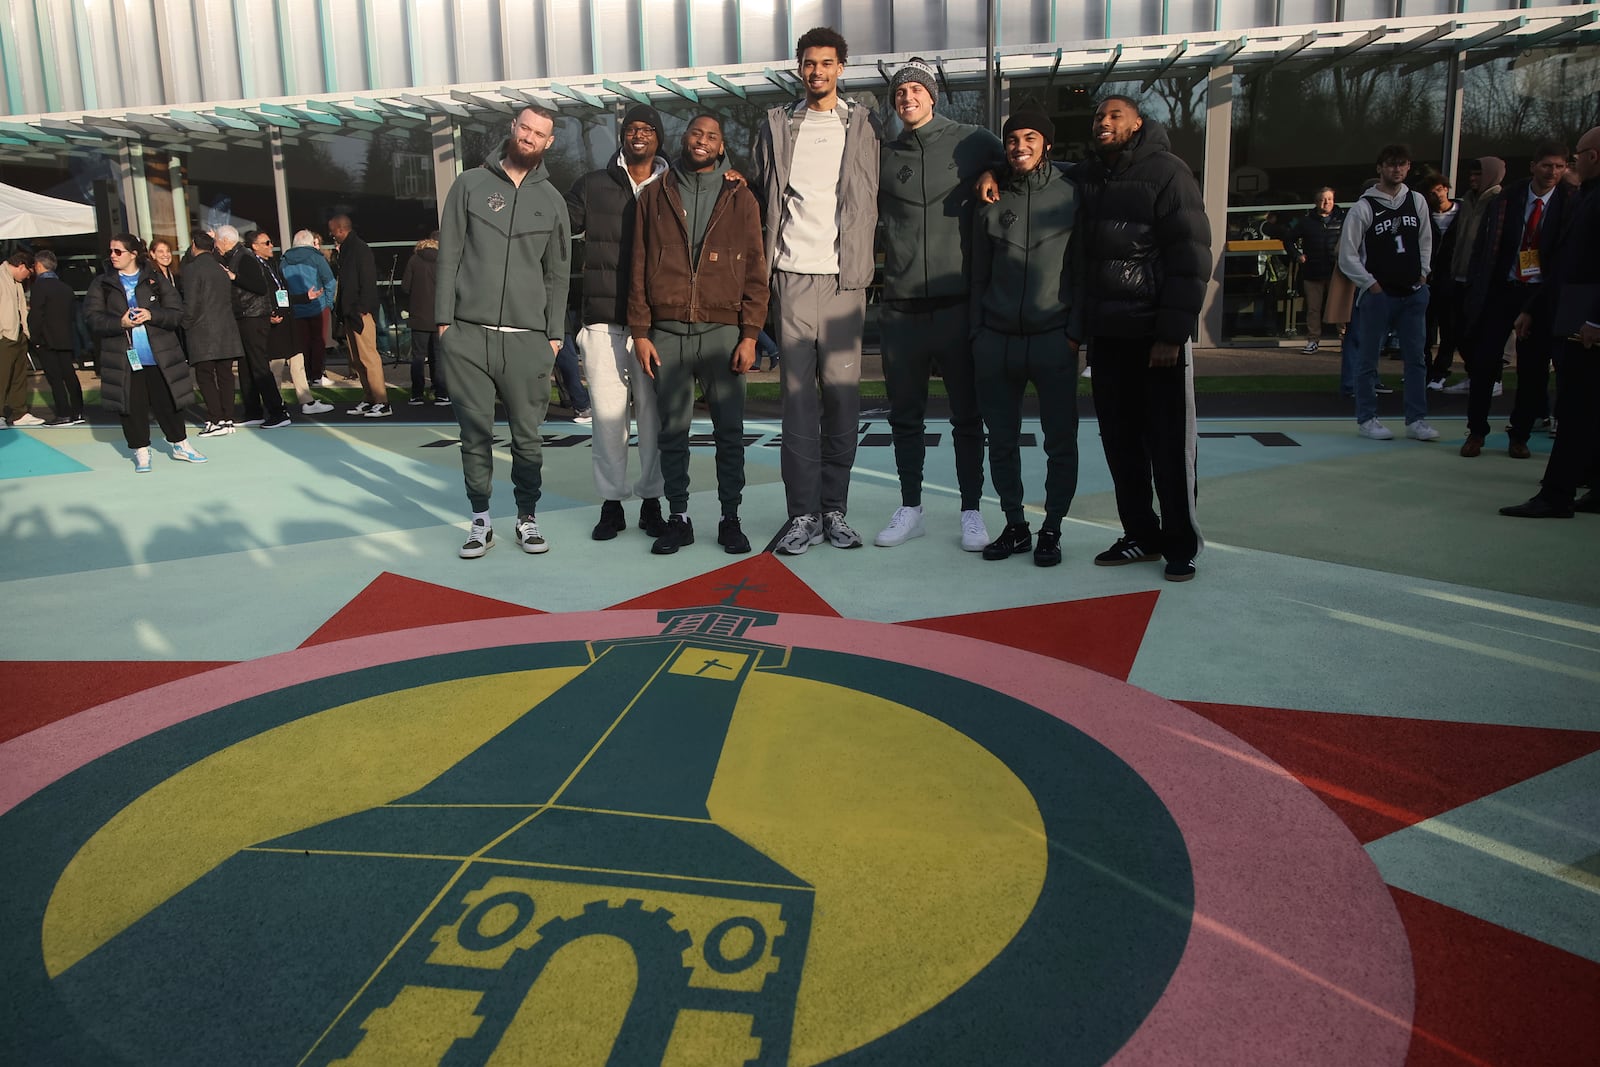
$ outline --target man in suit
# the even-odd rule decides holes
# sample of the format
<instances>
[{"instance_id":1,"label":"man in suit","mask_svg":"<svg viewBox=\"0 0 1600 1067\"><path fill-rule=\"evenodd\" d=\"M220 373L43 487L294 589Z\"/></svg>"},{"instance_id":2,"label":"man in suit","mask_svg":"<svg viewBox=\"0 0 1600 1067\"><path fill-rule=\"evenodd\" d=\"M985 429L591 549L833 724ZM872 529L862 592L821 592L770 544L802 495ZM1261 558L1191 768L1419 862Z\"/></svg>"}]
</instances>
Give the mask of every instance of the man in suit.
<instances>
[{"instance_id":1,"label":"man in suit","mask_svg":"<svg viewBox=\"0 0 1600 1067\"><path fill-rule=\"evenodd\" d=\"M57 258L51 250L41 250L34 255L32 288L29 304L29 333L35 356L50 386L55 417L44 424L48 427L61 427L85 424L83 392L73 363L76 313L76 296L70 287L56 275Z\"/></svg>"},{"instance_id":2,"label":"man in suit","mask_svg":"<svg viewBox=\"0 0 1600 1067\"><path fill-rule=\"evenodd\" d=\"M1473 251L1466 295L1469 389L1466 439L1459 453L1468 458L1479 456L1489 429L1489 414L1505 341L1513 331L1517 337L1517 391L1508 429L1508 455L1522 460L1531 456L1527 443L1534 421L1548 414L1548 384L1552 347L1548 302L1543 300L1544 266L1549 263L1575 199L1576 190L1562 180L1569 163L1566 146L1551 142L1537 148L1528 179L1510 185L1485 211Z\"/></svg>"},{"instance_id":3,"label":"man in suit","mask_svg":"<svg viewBox=\"0 0 1600 1067\"><path fill-rule=\"evenodd\" d=\"M1600 405L1600 257L1594 253L1600 246L1600 125L1588 130L1578 141L1574 165L1581 183L1579 196L1547 262L1550 275L1531 316L1561 333L1553 338L1555 367L1558 380L1557 414L1561 432L1552 449L1539 492L1525 503L1500 508L1501 515L1525 518L1569 518L1576 511L1600 514ZM1582 497L1576 497L1577 489L1586 483L1590 488Z\"/></svg>"}]
</instances>

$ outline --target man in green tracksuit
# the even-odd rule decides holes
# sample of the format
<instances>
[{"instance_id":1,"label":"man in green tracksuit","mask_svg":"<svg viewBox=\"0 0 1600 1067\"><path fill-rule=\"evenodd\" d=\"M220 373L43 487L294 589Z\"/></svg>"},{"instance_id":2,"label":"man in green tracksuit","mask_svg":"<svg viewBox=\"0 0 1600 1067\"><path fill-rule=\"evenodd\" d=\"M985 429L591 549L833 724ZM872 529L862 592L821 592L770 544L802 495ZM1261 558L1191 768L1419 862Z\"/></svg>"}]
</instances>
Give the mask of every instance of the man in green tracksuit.
<instances>
[{"instance_id":1,"label":"man in green tracksuit","mask_svg":"<svg viewBox=\"0 0 1600 1067\"><path fill-rule=\"evenodd\" d=\"M1060 526L1075 494L1078 475L1077 353L1082 333L1078 278L1082 275L1070 262L1069 248L1078 205L1077 187L1051 164L1049 152L1054 136L1053 124L1042 112L1018 111L1004 123L1004 142L1009 168L996 203L980 205L974 221L971 311L978 400L988 432L991 476L1008 523L998 538L982 550L984 560L999 560L1032 549L1036 566L1053 566L1061 561ZM1035 546L1024 512L1019 441L1024 391L1029 382L1035 386L1046 457L1045 517Z\"/></svg>"},{"instance_id":2,"label":"man in green tracksuit","mask_svg":"<svg viewBox=\"0 0 1600 1067\"><path fill-rule=\"evenodd\" d=\"M549 548L534 518L541 491L542 455L540 428L549 403L550 377L562 339L569 284L570 232L566 202L550 183L541 159L553 140L553 113L532 105L518 112L502 152L491 154L480 167L461 174L448 192L441 221L436 309L441 341L440 357L461 431L462 466L472 515L469 537L458 552L462 558L480 558L494 545L489 510L493 470L492 452L496 397L505 404L512 441L512 478L518 513L515 536L525 553L543 553Z\"/></svg>"},{"instance_id":3,"label":"man in green tracksuit","mask_svg":"<svg viewBox=\"0 0 1600 1067\"><path fill-rule=\"evenodd\" d=\"M693 415L695 381L701 383L712 420L721 515L717 541L730 555L751 551L737 515L745 482L743 428L744 374L755 365L757 337L767 316L769 288L759 204L750 189L724 181L729 165L723 150L722 123L713 115L703 113L692 119L683 137L681 155L664 177L641 190L636 204L627 317L637 360L654 382L660 425L658 439L664 488L670 511L665 532L653 542L653 554L672 554L695 540L689 515L689 433Z\"/></svg>"},{"instance_id":4,"label":"man in green tracksuit","mask_svg":"<svg viewBox=\"0 0 1600 1067\"><path fill-rule=\"evenodd\" d=\"M884 248L884 285L880 316L883 364L902 502L873 543L889 548L924 534L922 496L929 378L937 367L948 393L957 485L960 493L961 545L967 551L981 551L990 540L978 505L983 492L984 433L976 396L969 324L969 231L973 201L972 180L985 170L1001 171L1005 161L999 138L983 127L958 123L936 114L937 82L932 67L915 57L897 70L891 81L894 106L904 129L881 148L878 202Z\"/></svg>"}]
</instances>

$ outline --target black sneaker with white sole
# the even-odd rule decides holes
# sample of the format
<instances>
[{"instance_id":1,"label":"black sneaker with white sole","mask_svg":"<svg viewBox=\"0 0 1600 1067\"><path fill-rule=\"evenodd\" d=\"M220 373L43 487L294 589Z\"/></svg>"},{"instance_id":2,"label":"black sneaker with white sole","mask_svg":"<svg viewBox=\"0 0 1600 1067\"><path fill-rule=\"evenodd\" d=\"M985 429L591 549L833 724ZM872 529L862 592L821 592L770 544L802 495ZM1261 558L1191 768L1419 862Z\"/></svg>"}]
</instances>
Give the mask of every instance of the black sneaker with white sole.
<instances>
[{"instance_id":1,"label":"black sneaker with white sole","mask_svg":"<svg viewBox=\"0 0 1600 1067\"><path fill-rule=\"evenodd\" d=\"M1172 560L1165 563L1164 574L1166 580L1174 582L1186 582L1192 580L1197 572L1193 560Z\"/></svg>"}]
</instances>

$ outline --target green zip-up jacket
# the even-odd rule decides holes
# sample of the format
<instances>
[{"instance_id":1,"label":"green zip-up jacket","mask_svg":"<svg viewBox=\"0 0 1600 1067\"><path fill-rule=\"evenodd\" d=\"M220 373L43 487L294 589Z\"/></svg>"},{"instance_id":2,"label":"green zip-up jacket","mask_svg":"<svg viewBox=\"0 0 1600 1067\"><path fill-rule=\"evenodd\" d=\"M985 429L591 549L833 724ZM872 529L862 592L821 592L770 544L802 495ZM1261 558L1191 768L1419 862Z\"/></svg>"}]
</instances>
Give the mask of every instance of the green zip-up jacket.
<instances>
[{"instance_id":1,"label":"green zip-up jacket","mask_svg":"<svg viewBox=\"0 0 1600 1067\"><path fill-rule=\"evenodd\" d=\"M904 130L881 149L878 204L884 254L884 300L966 297L968 293L971 213L976 200L972 182L985 170L1001 173L1007 168L1000 140L986 128L954 122L935 113L921 128Z\"/></svg>"},{"instance_id":2,"label":"green zip-up jacket","mask_svg":"<svg viewBox=\"0 0 1600 1067\"><path fill-rule=\"evenodd\" d=\"M979 327L1011 335L1030 335L1062 330L1075 340L1081 339L1081 270L1072 236L1078 208L1078 190L1074 183L1049 163L1020 178L1012 177L1002 187L998 203L978 205L974 219L971 300L971 329L975 335Z\"/></svg>"},{"instance_id":3,"label":"green zip-up jacket","mask_svg":"<svg viewBox=\"0 0 1600 1067\"><path fill-rule=\"evenodd\" d=\"M555 190L542 163L525 175L519 187L511 182L503 169L501 152L492 153L480 167L463 173L452 185L442 213L437 270L436 319L441 325L459 322L534 330L556 339L562 338L570 278L570 224L566 200Z\"/></svg>"}]
</instances>

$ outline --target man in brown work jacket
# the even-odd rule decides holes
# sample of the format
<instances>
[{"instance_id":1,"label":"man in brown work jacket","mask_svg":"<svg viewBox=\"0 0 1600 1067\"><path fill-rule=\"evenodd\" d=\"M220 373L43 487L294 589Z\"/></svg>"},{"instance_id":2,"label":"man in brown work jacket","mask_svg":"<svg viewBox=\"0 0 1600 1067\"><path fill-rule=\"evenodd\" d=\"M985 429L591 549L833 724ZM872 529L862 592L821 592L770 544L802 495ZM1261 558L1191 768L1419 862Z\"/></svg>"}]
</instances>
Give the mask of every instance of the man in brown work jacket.
<instances>
[{"instance_id":1,"label":"man in brown work jacket","mask_svg":"<svg viewBox=\"0 0 1600 1067\"><path fill-rule=\"evenodd\" d=\"M639 190L627 318L637 360L654 382L660 421L659 445L665 494L671 511L665 532L653 542L652 553L671 554L695 540L689 515L689 437L696 379L701 384L712 418L721 516L717 541L728 554L751 551L737 517L745 482L743 432L744 374L755 365L757 337L766 319L769 295L759 204L748 188L723 181L728 167L720 122L713 114L696 115L683 136L680 157L662 179Z\"/></svg>"}]
</instances>

